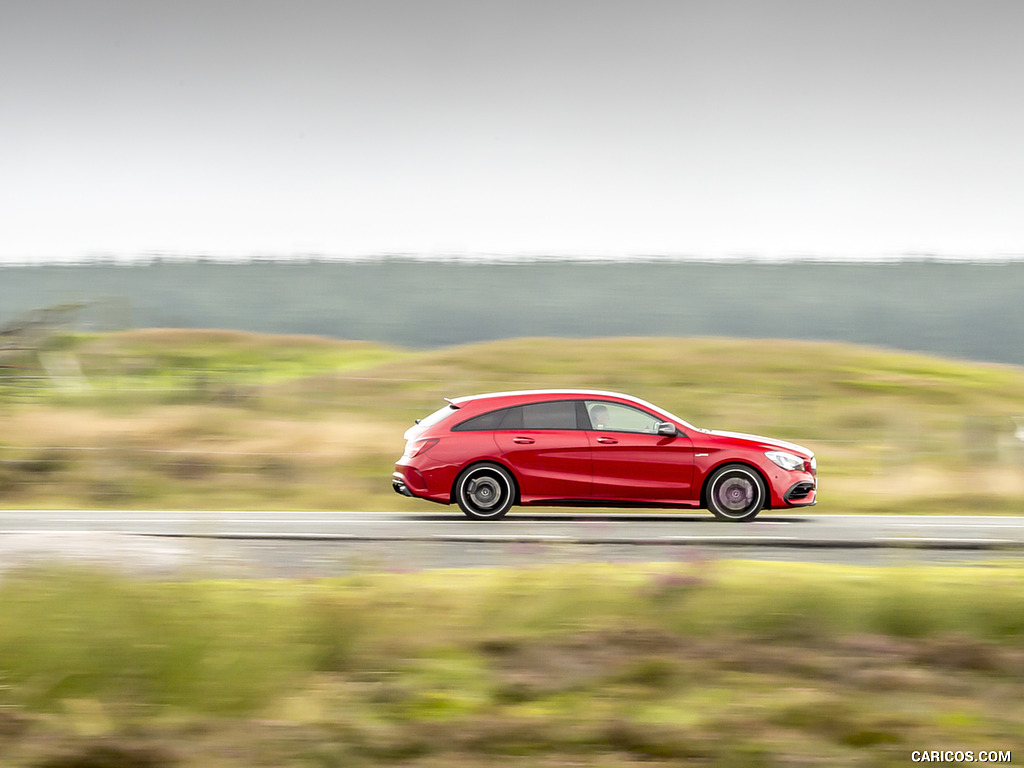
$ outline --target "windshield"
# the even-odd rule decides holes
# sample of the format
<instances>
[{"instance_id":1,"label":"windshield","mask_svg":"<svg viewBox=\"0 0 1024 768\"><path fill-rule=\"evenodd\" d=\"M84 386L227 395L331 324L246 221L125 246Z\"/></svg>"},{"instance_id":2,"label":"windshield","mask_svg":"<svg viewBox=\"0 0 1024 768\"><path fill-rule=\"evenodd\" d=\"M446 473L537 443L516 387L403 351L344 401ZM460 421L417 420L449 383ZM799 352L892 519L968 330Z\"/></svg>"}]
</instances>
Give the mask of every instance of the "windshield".
<instances>
[{"instance_id":1,"label":"windshield","mask_svg":"<svg viewBox=\"0 0 1024 768\"><path fill-rule=\"evenodd\" d=\"M682 425L686 428L707 433L708 430L697 427L667 411L646 401L636 398L635 401L654 412L663 416L670 421L674 421Z\"/></svg>"}]
</instances>

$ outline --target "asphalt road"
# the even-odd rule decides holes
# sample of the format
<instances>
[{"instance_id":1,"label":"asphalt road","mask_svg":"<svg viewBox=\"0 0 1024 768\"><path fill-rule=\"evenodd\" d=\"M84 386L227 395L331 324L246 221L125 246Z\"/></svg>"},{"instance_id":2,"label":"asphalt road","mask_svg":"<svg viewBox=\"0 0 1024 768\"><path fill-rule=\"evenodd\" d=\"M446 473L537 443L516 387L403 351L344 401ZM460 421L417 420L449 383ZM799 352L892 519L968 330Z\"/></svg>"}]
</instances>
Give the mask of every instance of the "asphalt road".
<instances>
[{"instance_id":1,"label":"asphalt road","mask_svg":"<svg viewBox=\"0 0 1024 768\"><path fill-rule=\"evenodd\" d=\"M707 514L659 514L588 512L553 513L516 512L499 521L472 521L455 512L409 514L403 513L268 511L139 511L0 510L0 533L88 531L170 537L234 539L491 542L657 545L687 545L873 548L998 549L1024 549L1024 517L962 516L839 515L811 514L765 515L750 523L719 522Z\"/></svg>"},{"instance_id":2,"label":"asphalt road","mask_svg":"<svg viewBox=\"0 0 1024 768\"><path fill-rule=\"evenodd\" d=\"M155 573L195 572L249 576L335 575L361 568L403 570L427 568L517 566L550 562L671 560L710 557L877 564L914 562L943 563L982 562L994 558L1024 560L1024 517L768 514L748 524L722 523L705 514L608 513L604 511L534 512L518 510L498 522L469 521L456 511L401 513L268 511L140 511L0 510L0 569L35 559L86 559Z\"/></svg>"}]
</instances>

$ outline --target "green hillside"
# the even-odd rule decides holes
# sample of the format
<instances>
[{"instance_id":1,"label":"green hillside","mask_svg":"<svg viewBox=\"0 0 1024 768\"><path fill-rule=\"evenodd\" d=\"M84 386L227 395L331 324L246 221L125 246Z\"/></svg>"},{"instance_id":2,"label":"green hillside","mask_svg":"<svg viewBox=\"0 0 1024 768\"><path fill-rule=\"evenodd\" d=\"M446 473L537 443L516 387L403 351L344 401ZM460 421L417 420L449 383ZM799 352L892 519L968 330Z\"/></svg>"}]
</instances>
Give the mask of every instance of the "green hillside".
<instances>
[{"instance_id":1,"label":"green hillside","mask_svg":"<svg viewBox=\"0 0 1024 768\"><path fill-rule=\"evenodd\" d=\"M923 351L958 358L1024 364L1024 261L967 263L915 260L890 263L744 262L639 259L622 262L540 260L509 263L377 258L358 261L254 261L239 263L155 259L151 263L0 266L0 329L38 308L80 302L76 330L111 330L152 327L227 328L268 333L310 334L424 348L516 337L714 336L844 341Z\"/></svg>"},{"instance_id":2,"label":"green hillside","mask_svg":"<svg viewBox=\"0 0 1024 768\"><path fill-rule=\"evenodd\" d=\"M822 342L706 338L516 339L420 351L312 337L273 336L221 331L155 330L65 337L44 354L6 353L0 373L0 504L6 506L193 508L425 509L424 503L393 496L388 479L408 424L442 405L441 397L520 388L579 387L625 391L657 403L698 426L766 434L802 443L818 452L822 490L817 512L902 511L977 513L1024 511L1024 443L1015 437L1016 418L1024 417L1024 369Z\"/></svg>"}]
</instances>

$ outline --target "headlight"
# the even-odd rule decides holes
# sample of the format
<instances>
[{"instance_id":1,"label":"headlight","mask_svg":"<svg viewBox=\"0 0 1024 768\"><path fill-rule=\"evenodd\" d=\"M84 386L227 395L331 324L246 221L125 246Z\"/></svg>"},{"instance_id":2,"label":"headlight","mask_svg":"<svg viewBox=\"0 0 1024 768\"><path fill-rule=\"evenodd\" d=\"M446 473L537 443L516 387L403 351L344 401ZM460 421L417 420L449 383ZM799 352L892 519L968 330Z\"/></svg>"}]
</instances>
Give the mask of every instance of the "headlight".
<instances>
[{"instance_id":1,"label":"headlight","mask_svg":"<svg viewBox=\"0 0 1024 768\"><path fill-rule=\"evenodd\" d=\"M804 468L804 459L793 454L782 451L767 451L764 455L774 463L784 469L792 471Z\"/></svg>"}]
</instances>

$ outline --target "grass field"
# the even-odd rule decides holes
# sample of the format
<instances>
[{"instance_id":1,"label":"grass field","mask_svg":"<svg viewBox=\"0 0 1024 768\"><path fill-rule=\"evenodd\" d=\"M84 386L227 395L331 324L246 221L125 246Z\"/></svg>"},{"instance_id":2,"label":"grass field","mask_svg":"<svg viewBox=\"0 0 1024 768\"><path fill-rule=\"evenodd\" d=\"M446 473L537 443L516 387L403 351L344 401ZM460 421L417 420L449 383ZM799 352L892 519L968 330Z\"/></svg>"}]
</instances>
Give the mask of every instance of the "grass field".
<instances>
[{"instance_id":1,"label":"grass field","mask_svg":"<svg viewBox=\"0 0 1024 768\"><path fill-rule=\"evenodd\" d=\"M514 571L441 571L417 574L366 573L340 580L170 583L131 581L82 570L31 571L0 581L0 766L224 766L489 766L493 765L700 766L906 766L913 748L1015 749L1024 737L1019 680L1024 671L1024 571L1017 567L870 568L694 561L636 566L563 566Z\"/></svg>"},{"instance_id":2,"label":"grass field","mask_svg":"<svg viewBox=\"0 0 1024 768\"><path fill-rule=\"evenodd\" d=\"M0 505L9 507L166 508L424 509L424 503L394 497L388 482L393 462L403 449L402 434L415 418L435 410L446 396L508 389L568 386L626 391L657 403L699 426L766 434L803 443L818 453L822 489L817 512L885 512L1018 513L1024 510L1024 443L1014 437L1015 417L1024 419L1024 370L846 345L804 342L724 339L518 339L427 351L416 351L314 337L270 336L222 331L151 330L54 339L42 354L5 352L0 370Z\"/></svg>"},{"instance_id":3,"label":"grass field","mask_svg":"<svg viewBox=\"0 0 1024 768\"><path fill-rule=\"evenodd\" d=\"M0 768L240 768L244 766L458 768L493 766L905 766L916 749L1017 750L1024 738L1020 680L1024 673L1024 570L995 562L968 568L866 568L694 560L679 563L564 566L502 571L364 572L338 580L155 582L69 569L8 572L0 582ZM720 339L520 339L424 352L303 337L169 330L58 338L40 356L6 352L0 367L0 504L10 507L433 509L393 495L387 482L406 427L453 395L529 387L596 387L636 393L701 426L765 433L807 444L817 452L824 493L816 512L891 511L1017 513L1024 511L1024 460L1013 417L1024 414L1024 370L850 346Z\"/></svg>"}]
</instances>

